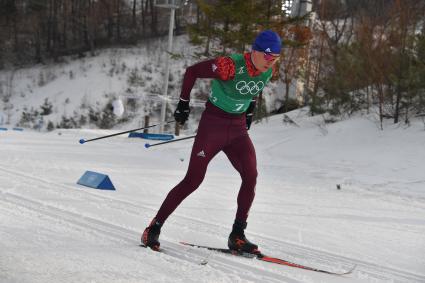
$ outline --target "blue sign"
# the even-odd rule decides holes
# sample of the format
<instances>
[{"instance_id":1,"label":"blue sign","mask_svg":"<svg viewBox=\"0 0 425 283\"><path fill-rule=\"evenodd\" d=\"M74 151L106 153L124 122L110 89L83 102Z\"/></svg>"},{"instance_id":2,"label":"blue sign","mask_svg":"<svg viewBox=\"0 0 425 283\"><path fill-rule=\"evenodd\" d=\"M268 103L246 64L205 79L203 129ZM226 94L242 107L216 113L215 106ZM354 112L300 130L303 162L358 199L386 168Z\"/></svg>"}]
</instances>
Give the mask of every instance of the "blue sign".
<instances>
[{"instance_id":1,"label":"blue sign","mask_svg":"<svg viewBox=\"0 0 425 283\"><path fill-rule=\"evenodd\" d=\"M106 190L115 190L115 188L112 183L108 176L100 173L90 171L86 171L83 175L78 181L77 184L97 189Z\"/></svg>"},{"instance_id":2,"label":"blue sign","mask_svg":"<svg viewBox=\"0 0 425 283\"><path fill-rule=\"evenodd\" d=\"M174 136L170 134L159 134L143 133L131 132L128 137L131 138L140 138L154 140L170 140L174 139Z\"/></svg>"}]
</instances>

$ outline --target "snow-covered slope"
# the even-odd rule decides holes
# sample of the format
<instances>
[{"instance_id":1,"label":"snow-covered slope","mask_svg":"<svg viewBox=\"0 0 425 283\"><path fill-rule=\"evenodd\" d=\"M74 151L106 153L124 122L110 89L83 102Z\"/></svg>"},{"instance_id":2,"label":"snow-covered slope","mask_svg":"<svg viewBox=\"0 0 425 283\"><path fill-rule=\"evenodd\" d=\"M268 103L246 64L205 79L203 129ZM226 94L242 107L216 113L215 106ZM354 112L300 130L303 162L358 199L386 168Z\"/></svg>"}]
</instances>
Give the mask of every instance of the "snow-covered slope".
<instances>
[{"instance_id":1,"label":"snow-covered slope","mask_svg":"<svg viewBox=\"0 0 425 283\"><path fill-rule=\"evenodd\" d=\"M46 98L53 106L53 113L43 117L46 125L51 120L56 126L61 120L62 116L77 118L81 115L87 115L89 106L96 110L102 110L107 103L119 98L126 102L128 98L136 98L132 108L127 109L126 116L135 114L138 120L151 113L157 111L160 106L161 101L157 96L163 93L163 72L166 53L165 54L166 43L161 39L152 39L136 47L126 48L115 48L96 51L96 56L88 55L84 58L64 58L65 62L45 65L38 65L28 68L0 71L0 94L11 96L7 106L3 102L3 107L12 105L12 109L0 111L5 117L9 116L9 123L14 126L19 122L23 111L40 110L40 106L44 103ZM174 51L183 57L179 60L171 60L170 97L177 96L184 67L194 60L191 55L196 48L188 45L186 37L182 36L176 39Z\"/></svg>"},{"instance_id":2,"label":"snow-covered slope","mask_svg":"<svg viewBox=\"0 0 425 283\"><path fill-rule=\"evenodd\" d=\"M42 116L43 120L42 129L46 129L50 121L55 127L62 122L63 117L72 118L78 122L83 115L88 123L82 123L72 128L97 128L93 123L89 123L89 114L90 108L94 111L102 112L107 104L119 100L124 102L124 115L116 118L116 122L122 123L117 127L137 127L144 124L145 115L151 115L151 123L158 121L162 103L167 42L167 38L148 40L135 47L123 48L113 48L96 51L95 57L88 54L83 58L77 58L71 57L63 58L64 62L10 70L0 70L0 125L8 124L14 126L21 122L23 112L30 113L41 112L41 106L46 103L53 105L51 114ZM170 75L168 91L169 116L174 109L179 97L183 77L186 67L206 58L194 55L201 52L203 48L190 45L186 35L175 37L173 51L175 55L170 61ZM189 122L191 128L199 119L199 107L203 106L205 100L209 93L209 80L198 80L191 94L191 106L195 108ZM266 102L270 112L280 107L283 95L283 86L278 83L272 83L265 91ZM27 123L26 127L33 127L39 125L40 115L34 121Z\"/></svg>"},{"instance_id":3,"label":"snow-covered slope","mask_svg":"<svg viewBox=\"0 0 425 283\"><path fill-rule=\"evenodd\" d=\"M257 150L259 175L254 205L251 210L247 233L249 239L258 243L264 253L320 268L338 271L357 265L354 274L337 277L189 248L177 244L181 240L224 248L233 221L240 178L222 153L211 162L204 184L176 210L164 226L160 237L165 253L157 253L138 246L141 232L155 214L166 194L184 176L192 140L145 149L143 140L116 137L80 145L77 141L82 137L86 139L113 132L94 130L70 130L47 133L6 131L0 133L0 282L331 282L425 282L425 196L424 159L425 134L423 122L413 122L410 128L389 125L381 132L371 116L361 116L337 123L325 125L322 117L308 117L303 110L287 114L299 125L283 124L283 115L277 115L252 126L250 133ZM75 185L86 169L108 174L117 191L101 191Z\"/></svg>"}]
</instances>

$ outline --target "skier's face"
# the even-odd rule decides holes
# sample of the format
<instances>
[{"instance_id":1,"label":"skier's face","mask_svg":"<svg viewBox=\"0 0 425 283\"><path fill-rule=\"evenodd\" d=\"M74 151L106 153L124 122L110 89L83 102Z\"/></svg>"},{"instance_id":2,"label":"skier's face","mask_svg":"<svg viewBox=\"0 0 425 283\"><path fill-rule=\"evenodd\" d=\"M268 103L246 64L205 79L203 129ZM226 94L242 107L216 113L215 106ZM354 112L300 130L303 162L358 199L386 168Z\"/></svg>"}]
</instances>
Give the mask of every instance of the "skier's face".
<instances>
[{"instance_id":1,"label":"skier's face","mask_svg":"<svg viewBox=\"0 0 425 283\"><path fill-rule=\"evenodd\" d=\"M252 50L252 60L254 64L254 65L260 72L264 72L268 70L270 68L277 62L280 57L280 54L266 53L259 51Z\"/></svg>"}]
</instances>

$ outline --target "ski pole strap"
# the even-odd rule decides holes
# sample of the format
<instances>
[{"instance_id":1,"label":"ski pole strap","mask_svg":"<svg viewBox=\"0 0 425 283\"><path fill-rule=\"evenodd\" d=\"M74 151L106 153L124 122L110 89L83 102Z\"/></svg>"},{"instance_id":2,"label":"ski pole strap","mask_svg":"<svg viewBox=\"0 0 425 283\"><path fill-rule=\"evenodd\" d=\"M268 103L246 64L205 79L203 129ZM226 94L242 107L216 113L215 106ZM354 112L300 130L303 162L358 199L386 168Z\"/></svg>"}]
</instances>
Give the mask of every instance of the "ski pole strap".
<instances>
[{"instance_id":1,"label":"ski pole strap","mask_svg":"<svg viewBox=\"0 0 425 283\"><path fill-rule=\"evenodd\" d=\"M151 147L165 144L169 143L176 142L189 139L196 137L196 135L191 135L193 136L190 136L183 138L173 140L162 142L157 143L155 144L151 144L147 143L145 144L145 148L147 148Z\"/></svg>"},{"instance_id":2,"label":"ski pole strap","mask_svg":"<svg viewBox=\"0 0 425 283\"><path fill-rule=\"evenodd\" d=\"M177 122L174 120L170 121L165 122L145 127L135 129L126 131L113 134L99 137L87 140L81 139L79 140L80 144L84 144L84 143L97 140L111 137L115 136L132 132L140 130L142 130L154 127L161 125Z\"/></svg>"}]
</instances>

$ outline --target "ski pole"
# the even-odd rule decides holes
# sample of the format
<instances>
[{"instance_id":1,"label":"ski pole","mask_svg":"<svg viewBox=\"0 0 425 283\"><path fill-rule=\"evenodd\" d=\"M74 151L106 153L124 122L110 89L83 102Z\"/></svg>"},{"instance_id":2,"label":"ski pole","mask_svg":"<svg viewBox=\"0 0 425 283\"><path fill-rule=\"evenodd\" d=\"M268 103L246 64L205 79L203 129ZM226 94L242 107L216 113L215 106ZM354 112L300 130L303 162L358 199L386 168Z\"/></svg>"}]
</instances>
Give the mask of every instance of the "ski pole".
<instances>
[{"instance_id":1,"label":"ski pole","mask_svg":"<svg viewBox=\"0 0 425 283\"><path fill-rule=\"evenodd\" d=\"M145 144L145 148L148 148L153 146L162 145L168 143L176 142L184 140L189 139L196 137L196 135L191 135L193 136L190 136L183 138L173 140L162 142L160 142L155 144L151 144L147 143Z\"/></svg>"},{"instance_id":2,"label":"ski pole","mask_svg":"<svg viewBox=\"0 0 425 283\"><path fill-rule=\"evenodd\" d=\"M79 142L80 144L84 144L84 143L97 140L111 137L115 136L132 132L140 130L146 129L157 126L162 125L163 125L176 122L174 119L173 121L169 121L162 123L157 124L149 126L136 129L126 131L113 134L99 137L98 138L88 139L90 140L80 139Z\"/></svg>"}]
</instances>

